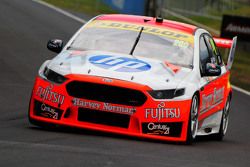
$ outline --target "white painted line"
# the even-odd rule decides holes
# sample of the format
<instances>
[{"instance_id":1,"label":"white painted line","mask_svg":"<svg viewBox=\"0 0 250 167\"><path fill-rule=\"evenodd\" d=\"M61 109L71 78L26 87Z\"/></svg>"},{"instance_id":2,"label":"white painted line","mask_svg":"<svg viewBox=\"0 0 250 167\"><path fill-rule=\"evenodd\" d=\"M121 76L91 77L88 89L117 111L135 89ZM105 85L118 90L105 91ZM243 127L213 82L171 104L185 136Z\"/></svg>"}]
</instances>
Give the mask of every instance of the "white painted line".
<instances>
[{"instance_id":1,"label":"white painted line","mask_svg":"<svg viewBox=\"0 0 250 167\"><path fill-rule=\"evenodd\" d=\"M40 0L31 0L33 1L45 6L46 6L60 13L77 21L81 23L85 24L87 21L80 18L70 13L59 8L55 6ZM250 96L250 92L236 86L232 85L232 88L242 93ZM215 33L219 34L219 32L215 30L210 28L210 27L205 26L199 23L198 23L201 27L205 27L204 28L209 30ZM184 19L189 19L186 21L190 21L193 24L197 24L197 22L194 22L193 20L186 18ZM169 14L169 12L173 15L176 15L176 13L170 11L165 10L164 12L168 12ZM185 17L177 14L178 16L176 17Z\"/></svg>"},{"instance_id":2,"label":"white painted line","mask_svg":"<svg viewBox=\"0 0 250 167\"><path fill-rule=\"evenodd\" d=\"M250 92L241 88L238 87L234 85L232 85L232 88L235 90L247 95L250 96Z\"/></svg>"},{"instance_id":3,"label":"white painted line","mask_svg":"<svg viewBox=\"0 0 250 167\"><path fill-rule=\"evenodd\" d=\"M66 16L71 18L72 19L84 24L87 22L87 21L80 18L70 13L55 6L40 0L32 0L32 1L40 4L50 8Z\"/></svg>"}]
</instances>

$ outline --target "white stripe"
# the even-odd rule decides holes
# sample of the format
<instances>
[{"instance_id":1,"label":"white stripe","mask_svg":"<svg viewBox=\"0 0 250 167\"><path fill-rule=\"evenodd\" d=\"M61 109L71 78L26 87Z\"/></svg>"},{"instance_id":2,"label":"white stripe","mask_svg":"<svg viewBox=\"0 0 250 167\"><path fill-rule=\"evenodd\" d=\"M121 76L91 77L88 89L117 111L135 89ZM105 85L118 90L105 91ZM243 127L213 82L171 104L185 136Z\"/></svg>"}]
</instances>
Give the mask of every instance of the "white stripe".
<instances>
[{"instance_id":1,"label":"white stripe","mask_svg":"<svg viewBox=\"0 0 250 167\"><path fill-rule=\"evenodd\" d=\"M250 92L241 88L238 87L234 85L232 85L232 88L235 90L247 95L250 96Z\"/></svg>"},{"instance_id":2,"label":"white stripe","mask_svg":"<svg viewBox=\"0 0 250 167\"><path fill-rule=\"evenodd\" d=\"M66 16L71 18L72 19L84 24L87 22L87 21L80 18L70 13L55 6L40 0L32 0L32 1L40 4L50 8Z\"/></svg>"},{"instance_id":3,"label":"white stripe","mask_svg":"<svg viewBox=\"0 0 250 167\"><path fill-rule=\"evenodd\" d=\"M80 18L72 14L57 7L53 5L52 5L40 0L31 0L33 1L48 7L60 13L77 21L81 23L85 24L87 21ZM232 86L233 89L249 96L250 96L250 92L248 91L233 85ZM206 26L206 29L208 29L213 32L217 34L219 33L219 32ZM204 27L204 25L200 24L199 25ZM195 21L189 20L187 21L191 21L193 22ZM164 10L166 11L164 12L170 12L168 11ZM196 21L195 23L197 24Z\"/></svg>"}]
</instances>

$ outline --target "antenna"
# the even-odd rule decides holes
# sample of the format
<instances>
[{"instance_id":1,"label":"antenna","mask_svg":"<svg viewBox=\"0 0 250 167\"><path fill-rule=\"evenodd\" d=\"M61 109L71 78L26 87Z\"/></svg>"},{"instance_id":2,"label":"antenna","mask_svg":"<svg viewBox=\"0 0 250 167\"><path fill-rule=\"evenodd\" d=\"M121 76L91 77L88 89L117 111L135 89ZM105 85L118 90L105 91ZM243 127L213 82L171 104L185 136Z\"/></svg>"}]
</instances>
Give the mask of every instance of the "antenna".
<instances>
[{"instance_id":1,"label":"antenna","mask_svg":"<svg viewBox=\"0 0 250 167\"><path fill-rule=\"evenodd\" d=\"M159 15L156 19L156 22L159 23L163 23L163 18L160 16Z\"/></svg>"},{"instance_id":2,"label":"antenna","mask_svg":"<svg viewBox=\"0 0 250 167\"><path fill-rule=\"evenodd\" d=\"M159 23L163 23L162 10L164 3L163 2L165 1L161 0L160 4L160 6L158 2L157 9L158 7L157 13L156 22Z\"/></svg>"}]
</instances>

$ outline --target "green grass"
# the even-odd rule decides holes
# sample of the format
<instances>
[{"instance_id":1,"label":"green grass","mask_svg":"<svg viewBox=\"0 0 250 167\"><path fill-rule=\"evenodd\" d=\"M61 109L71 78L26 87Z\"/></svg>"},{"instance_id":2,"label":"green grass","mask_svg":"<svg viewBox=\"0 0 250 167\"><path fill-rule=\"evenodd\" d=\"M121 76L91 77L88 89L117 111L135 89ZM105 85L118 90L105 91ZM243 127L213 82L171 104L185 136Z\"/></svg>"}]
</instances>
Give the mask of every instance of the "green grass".
<instances>
[{"instance_id":1,"label":"green grass","mask_svg":"<svg viewBox=\"0 0 250 167\"><path fill-rule=\"evenodd\" d=\"M249 91L250 91L250 65L249 67L250 62L249 53L245 51L243 51L238 48L236 51L235 56L234 62L231 71L231 77L230 79L232 83L233 84ZM229 54L229 49L225 50L224 49L220 49L221 54L223 55L223 59L225 63L227 62L228 52Z\"/></svg>"},{"instance_id":2,"label":"green grass","mask_svg":"<svg viewBox=\"0 0 250 167\"><path fill-rule=\"evenodd\" d=\"M226 11L225 14L233 15L244 16L248 16L249 18L250 14L250 6L243 6L241 7L240 7L232 11Z\"/></svg>"},{"instance_id":3,"label":"green grass","mask_svg":"<svg viewBox=\"0 0 250 167\"><path fill-rule=\"evenodd\" d=\"M222 3L226 6L231 6L233 3L233 9L221 10L219 10L215 7L208 7L207 10L206 9L208 15L217 16L217 17L221 17L221 19L224 14L232 15L243 16L249 17L250 15L250 7L249 3L245 3L234 1L233 1L229 3L226 1L225 1ZM219 20L214 19L202 16L196 16L186 15L184 16L197 22L205 25L218 31L220 31L221 27L221 21ZM181 19L174 17L170 16L170 20L172 18L173 20L182 21ZM224 0L220 0L222 1Z\"/></svg>"},{"instance_id":4,"label":"green grass","mask_svg":"<svg viewBox=\"0 0 250 167\"><path fill-rule=\"evenodd\" d=\"M250 65L250 60L249 56L250 56L248 52L244 51L238 49L236 52L234 63L231 72L231 81L233 84L238 86L249 91L250 91L250 68L249 63Z\"/></svg>"},{"instance_id":5,"label":"green grass","mask_svg":"<svg viewBox=\"0 0 250 167\"><path fill-rule=\"evenodd\" d=\"M193 19L192 20L207 26L212 28L216 30L220 30L221 25L221 21L210 19L206 17L198 16L185 16L189 18L189 19ZM166 19L177 21L186 23L190 24L190 23L174 16L167 16Z\"/></svg>"},{"instance_id":6,"label":"green grass","mask_svg":"<svg viewBox=\"0 0 250 167\"><path fill-rule=\"evenodd\" d=\"M221 25L221 21L212 19L206 17L198 16L190 16L189 18L199 23L203 24L216 30L220 31Z\"/></svg>"},{"instance_id":7,"label":"green grass","mask_svg":"<svg viewBox=\"0 0 250 167\"><path fill-rule=\"evenodd\" d=\"M102 2L100 1L102 0L42 0L44 1L54 5L60 7L64 9L66 9L77 12L81 12L85 14L92 15L92 16L101 14L112 13L118 13L114 10L113 10Z\"/></svg>"},{"instance_id":8,"label":"green grass","mask_svg":"<svg viewBox=\"0 0 250 167\"><path fill-rule=\"evenodd\" d=\"M234 3L234 9L230 9L224 10L222 11L215 8L210 8L206 11L208 11L208 14L215 16L222 16L224 14L232 15L245 16L249 16L250 14L250 7L249 3L236 2L232 2Z\"/></svg>"}]
</instances>

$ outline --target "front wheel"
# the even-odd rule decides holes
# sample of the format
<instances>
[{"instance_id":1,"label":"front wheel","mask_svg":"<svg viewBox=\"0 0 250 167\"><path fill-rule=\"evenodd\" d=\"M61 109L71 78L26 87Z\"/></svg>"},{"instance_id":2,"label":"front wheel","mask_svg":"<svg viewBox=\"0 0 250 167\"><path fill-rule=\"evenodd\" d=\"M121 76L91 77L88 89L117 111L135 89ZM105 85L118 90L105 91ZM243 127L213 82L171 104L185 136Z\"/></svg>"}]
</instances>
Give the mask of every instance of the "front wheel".
<instances>
[{"instance_id":1,"label":"front wheel","mask_svg":"<svg viewBox=\"0 0 250 167\"><path fill-rule=\"evenodd\" d=\"M189 120L188 129L187 133L186 144L192 144L192 143L196 137L198 129L198 111L199 103L198 96L196 95L194 95L192 99L192 101L190 111Z\"/></svg>"}]
</instances>

